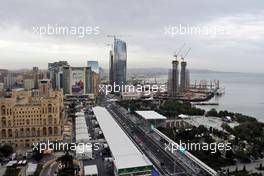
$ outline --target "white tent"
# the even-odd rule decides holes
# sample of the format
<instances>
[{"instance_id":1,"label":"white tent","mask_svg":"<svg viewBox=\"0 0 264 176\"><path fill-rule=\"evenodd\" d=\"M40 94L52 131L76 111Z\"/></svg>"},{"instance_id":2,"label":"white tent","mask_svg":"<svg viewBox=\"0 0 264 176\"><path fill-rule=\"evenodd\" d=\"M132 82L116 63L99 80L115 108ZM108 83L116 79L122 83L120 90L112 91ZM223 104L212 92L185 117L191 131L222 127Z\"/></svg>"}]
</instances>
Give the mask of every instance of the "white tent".
<instances>
[{"instance_id":1,"label":"white tent","mask_svg":"<svg viewBox=\"0 0 264 176\"><path fill-rule=\"evenodd\" d=\"M98 174L98 170L96 165L90 165L88 166L84 166L84 175L87 176L97 176Z\"/></svg>"},{"instance_id":2,"label":"white tent","mask_svg":"<svg viewBox=\"0 0 264 176\"><path fill-rule=\"evenodd\" d=\"M37 169L37 164L29 163L27 168L26 171L26 176L33 176Z\"/></svg>"},{"instance_id":3,"label":"white tent","mask_svg":"<svg viewBox=\"0 0 264 176\"><path fill-rule=\"evenodd\" d=\"M85 159L91 159L92 157L92 146L88 147L90 146L84 145L78 145L76 148L76 157L78 160Z\"/></svg>"}]
</instances>

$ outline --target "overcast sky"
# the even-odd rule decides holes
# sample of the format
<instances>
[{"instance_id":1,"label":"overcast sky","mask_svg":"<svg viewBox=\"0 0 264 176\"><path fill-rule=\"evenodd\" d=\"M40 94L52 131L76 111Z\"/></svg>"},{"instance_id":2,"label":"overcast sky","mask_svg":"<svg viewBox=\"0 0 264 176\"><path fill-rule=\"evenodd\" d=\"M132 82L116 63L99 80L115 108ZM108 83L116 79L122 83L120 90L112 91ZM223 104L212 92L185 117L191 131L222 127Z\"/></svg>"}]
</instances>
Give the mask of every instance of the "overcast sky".
<instances>
[{"instance_id":1,"label":"overcast sky","mask_svg":"<svg viewBox=\"0 0 264 176\"><path fill-rule=\"evenodd\" d=\"M60 60L67 60L73 66L85 65L86 60L98 60L100 65L104 68L108 68L108 57L110 46L106 46L114 40L105 36L109 34L119 35L121 39L127 42L128 60L128 68L156 67L169 68L173 57L173 53L179 49L182 44L187 43L181 53L184 55L188 48L192 48L186 59L190 68L205 69L223 71L256 72L264 72L264 7L264 1L260 0L187 0L183 1L177 0L137 0L133 1L127 0L96 0L92 1L86 0L47 0L43 1L31 0L0 0L0 56L1 68L15 69L36 66L47 69L47 63ZM81 37L75 35L60 35L56 34L40 36L36 31L41 26L51 26L74 27L90 27L99 29L99 34L95 33ZM192 33L188 32L176 33L180 28L191 27L201 28L201 32ZM171 35L172 28L176 34Z\"/></svg>"}]
</instances>

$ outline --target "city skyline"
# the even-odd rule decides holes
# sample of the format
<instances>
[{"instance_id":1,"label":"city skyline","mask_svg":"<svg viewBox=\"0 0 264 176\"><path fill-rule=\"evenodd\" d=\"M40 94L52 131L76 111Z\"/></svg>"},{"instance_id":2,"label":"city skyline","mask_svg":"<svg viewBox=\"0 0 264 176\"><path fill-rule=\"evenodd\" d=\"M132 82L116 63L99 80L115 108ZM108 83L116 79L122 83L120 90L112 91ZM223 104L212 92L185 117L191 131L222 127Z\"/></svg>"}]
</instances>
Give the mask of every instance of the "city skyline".
<instances>
[{"instance_id":1,"label":"city skyline","mask_svg":"<svg viewBox=\"0 0 264 176\"><path fill-rule=\"evenodd\" d=\"M264 2L254 1L255 2L245 0L238 4L229 1L218 3L207 1L203 3L192 1L178 3L173 2L162 3L160 0L150 5L149 1L144 1L139 4L131 1L128 6L126 2L118 1L89 3L89 1L78 1L74 4L64 3L61 1L49 2L45 1L40 5L36 2L26 1L22 3L18 1L2 2L0 8L1 12L0 19L0 59L2 68L14 69L29 68L32 63L42 69L47 67L46 63L58 60L67 60L71 65L78 66L83 66L88 58L96 58L103 68L108 68L109 46L106 45L113 39L105 37L109 34L114 34L127 43L127 47L128 68L143 68L146 64L150 67L155 67L170 68L170 61L174 52L184 43L193 48L186 60L192 63L192 68L208 69L219 71L250 72L263 72L262 45L264 26L263 19L264 13L261 6ZM78 27L79 26L86 26L94 28L93 34L81 38L75 36L47 35L41 36L34 34L33 28L47 25L68 26ZM215 35L196 34L190 34L172 36L168 31L172 31L171 27L194 27L207 28L214 29L215 27L224 28ZM105 12L100 14L101 9ZM49 5L54 3L54 7ZM238 67L233 67L236 63ZM9 13L15 11L18 13Z\"/></svg>"},{"instance_id":2,"label":"city skyline","mask_svg":"<svg viewBox=\"0 0 264 176\"><path fill-rule=\"evenodd\" d=\"M237 176L260 176L264 174L264 68L263 52L264 30L264 3L257 0L241 0L237 1L221 0L188 0L184 1L158 0L125 1L121 0L98 1L88 0L65 1L61 0L11 0L0 2L0 162L0 176L147 176Z\"/></svg>"}]
</instances>

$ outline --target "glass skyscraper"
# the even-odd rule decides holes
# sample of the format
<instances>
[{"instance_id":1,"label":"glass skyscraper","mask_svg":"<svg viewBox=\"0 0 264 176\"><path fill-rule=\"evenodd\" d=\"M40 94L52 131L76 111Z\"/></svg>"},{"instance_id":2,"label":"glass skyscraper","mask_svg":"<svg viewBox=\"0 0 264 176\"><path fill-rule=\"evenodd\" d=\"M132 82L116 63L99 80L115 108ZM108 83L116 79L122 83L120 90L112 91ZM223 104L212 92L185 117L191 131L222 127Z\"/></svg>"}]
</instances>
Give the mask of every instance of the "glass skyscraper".
<instances>
[{"instance_id":1,"label":"glass skyscraper","mask_svg":"<svg viewBox=\"0 0 264 176\"><path fill-rule=\"evenodd\" d=\"M96 73L99 74L99 66L98 61L87 61L87 66L92 68L91 69L91 70Z\"/></svg>"},{"instance_id":2,"label":"glass skyscraper","mask_svg":"<svg viewBox=\"0 0 264 176\"><path fill-rule=\"evenodd\" d=\"M113 77L115 84L120 85L124 84L126 83L127 65L127 51L126 44L124 41L117 39L116 38L114 42L113 55Z\"/></svg>"}]
</instances>

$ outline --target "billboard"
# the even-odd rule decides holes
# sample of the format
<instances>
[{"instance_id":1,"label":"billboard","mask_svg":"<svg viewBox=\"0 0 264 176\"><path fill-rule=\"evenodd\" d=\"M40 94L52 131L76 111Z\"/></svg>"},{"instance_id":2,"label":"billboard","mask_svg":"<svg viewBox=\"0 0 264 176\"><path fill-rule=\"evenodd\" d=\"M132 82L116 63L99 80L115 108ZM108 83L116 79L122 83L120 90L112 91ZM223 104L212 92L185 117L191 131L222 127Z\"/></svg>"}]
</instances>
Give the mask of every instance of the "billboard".
<instances>
[{"instance_id":1,"label":"billboard","mask_svg":"<svg viewBox=\"0 0 264 176\"><path fill-rule=\"evenodd\" d=\"M72 94L84 94L84 89L85 77L84 70L82 69L72 69L71 76L71 90Z\"/></svg>"}]
</instances>

